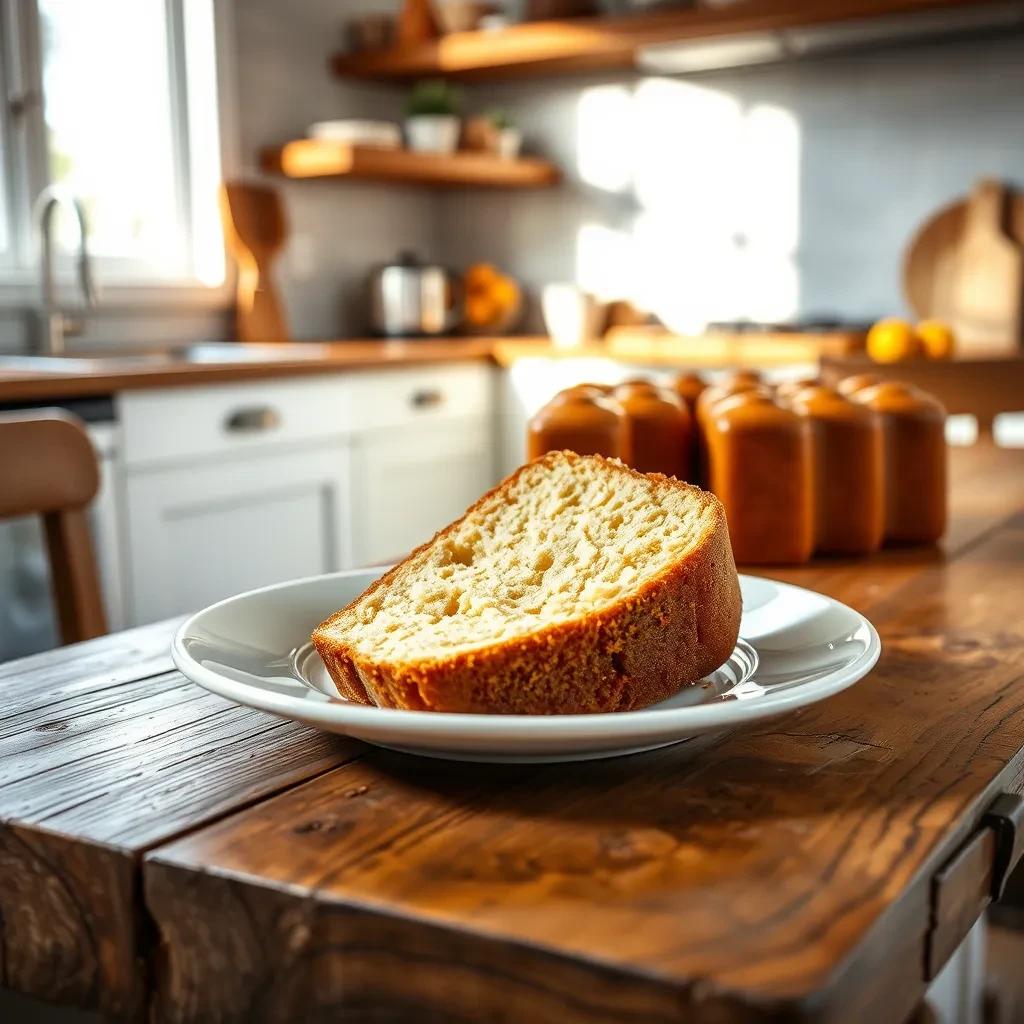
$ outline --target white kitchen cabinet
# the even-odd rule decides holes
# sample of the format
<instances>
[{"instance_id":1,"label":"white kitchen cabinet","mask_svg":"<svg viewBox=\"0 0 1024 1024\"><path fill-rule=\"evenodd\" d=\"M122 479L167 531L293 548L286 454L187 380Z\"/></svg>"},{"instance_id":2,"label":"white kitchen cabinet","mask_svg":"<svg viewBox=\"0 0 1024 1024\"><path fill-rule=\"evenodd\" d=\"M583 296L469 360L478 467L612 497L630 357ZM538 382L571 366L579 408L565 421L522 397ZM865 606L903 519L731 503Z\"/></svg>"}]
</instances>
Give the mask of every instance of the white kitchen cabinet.
<instances>
[{"instance_id":1,"label":"white kitchen cabinet","mask_svg":"<svg viewBox=\"0 0 1024 1024\"><path fill-rule=\"evenodd\" d=\"M460 514L494 482L493 378L491 368L478 362L126 393L117 397L123 437L124 562L129 623L138 624L196 609L235 593L281 581L399 557Z\"/></svg>"},{"instance_id":2,"label":"white kitchen cabinet","mask_svg":"<svg viewBox=\"0 0 1024 1024\"><path fill-rule=\"evenodd\" d=\"M351 565L348 505L348 445L342 441L308 449L277 448L188 465L166 467L130 474L125 484L128 528L129 603L134 623L144 623L199 608L239 592L293 578L334 571Z\"/></svg>"},{"instance_id":3,"label":"white kitchen cabinet","mask_svg":"<svg viewBox=\"0 0 1024 1024\"><path fill-rule=\"evenodd\" d=\"M354 440L352 454L353 563L363 565L399 559L460 515L496 482L492 424L489 417L478 418L363 434Z\"/></svg>"}]
</instances>

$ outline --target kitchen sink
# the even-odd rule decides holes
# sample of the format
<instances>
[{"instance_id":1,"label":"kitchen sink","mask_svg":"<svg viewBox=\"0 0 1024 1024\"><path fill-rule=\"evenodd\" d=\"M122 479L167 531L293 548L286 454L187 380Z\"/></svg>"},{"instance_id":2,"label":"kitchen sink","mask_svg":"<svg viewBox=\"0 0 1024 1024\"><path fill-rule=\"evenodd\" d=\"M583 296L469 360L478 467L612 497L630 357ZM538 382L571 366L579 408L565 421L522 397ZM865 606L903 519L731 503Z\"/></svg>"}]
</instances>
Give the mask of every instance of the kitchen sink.
<instances>
[{"instance_id":1,"label":"kitchen sink","mask_svg":"<svg viewBox=\"0 0 1024 1024\"><path fill-rule=\"evenodd\" d=\"M205 343L178 349L136 352L126 351L96 352L58 356L20 355L0 357L0 371L13 370L62 374L97 373L125 367L190 363L207 365L290 361L324 358L328 351L327 346L317 343L269 345L231 343Z\"/></svg>"},{"instance_id":2,"label":"kitchen sink","mask_svg":"<svg viewBox=\"0 0 1024 1024\"><path fill-rule=\"evenodd\" d=\"M139 353L120 356L99 357L71 356L62 357L40 356L24 356L20 355L0 357L0 370L20 370L34 372L72 373L95 372L126 365L140 365L164 363L168 361L167 355L158 353Z\"/></svg>"},{"instance_id":3,"label":"kitchen sink","mask_svg":"<svg viewBox=\"0 0 1024 1024\"><path fill-rule=\"evenodd\" d=\"M328 346L316 343L270 344L214 343L196 345L169 353L170 358L192 362L205 363L222 363L288 361L325 358L329 351Z\"/></svg>"}]
</instances>

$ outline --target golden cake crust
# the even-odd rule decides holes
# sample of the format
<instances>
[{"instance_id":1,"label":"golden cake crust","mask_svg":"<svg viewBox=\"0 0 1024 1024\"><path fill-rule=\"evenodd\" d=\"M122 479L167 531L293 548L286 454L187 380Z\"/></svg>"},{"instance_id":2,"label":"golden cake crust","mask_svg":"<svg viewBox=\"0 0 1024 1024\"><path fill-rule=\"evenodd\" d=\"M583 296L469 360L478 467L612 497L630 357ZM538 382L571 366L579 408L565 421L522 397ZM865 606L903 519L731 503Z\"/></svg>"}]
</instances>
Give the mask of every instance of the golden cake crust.
<instances>
[{"instance_id":1,"label":"golden cake crust","mask_svg":"<svg viewBox=\"0 0 1024 1024\"><path fill-rule=\"evenodd\" d=\"M686 488L710 512L709 523L690 552L638 586L634 592L596 611L497 643L439 658L390 663L367 658L331 631L336 622L354 606L380 589L401 584L404 570L417 555L451 533L457 524L450 525L375 582L359 599L331 616L314 631L312 640L340 694L350 700L392 708L476 713L547 714L626 711L661 701L701 679L725 662L734 649L739 629L741 598L724 511L715 496L689 485L653 473L643 478L659 487ZM466 515L513 489L524 467L475 503ZM609 472L642 476L616 462L603 460ZM597 459L562 452L541 458Z\"/></svg>"}]
</instances>

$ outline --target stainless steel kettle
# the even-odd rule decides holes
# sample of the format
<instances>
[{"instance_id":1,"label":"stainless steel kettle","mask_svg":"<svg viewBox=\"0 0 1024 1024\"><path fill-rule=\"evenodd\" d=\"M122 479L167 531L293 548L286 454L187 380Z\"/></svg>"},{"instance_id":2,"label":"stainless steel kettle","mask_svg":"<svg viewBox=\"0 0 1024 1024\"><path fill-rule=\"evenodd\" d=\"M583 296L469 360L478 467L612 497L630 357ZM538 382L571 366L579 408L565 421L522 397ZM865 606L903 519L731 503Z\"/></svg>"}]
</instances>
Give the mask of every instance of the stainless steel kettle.
<instances>
[{"instance_id":1,"label":"stainless steel kettle","mask_svg":"<svg viewBox=\"0 0 1024 1024\"><path fill-rule=\"evenodd\" d=\"M408 337L441 335L454 330L459 321L458 282L450 272L438 265L421 263L412 252L401 252L394 263L377 266L371 273L369 287L371 325L375 334L392 337Z\"/></svg>"}]
</instances>

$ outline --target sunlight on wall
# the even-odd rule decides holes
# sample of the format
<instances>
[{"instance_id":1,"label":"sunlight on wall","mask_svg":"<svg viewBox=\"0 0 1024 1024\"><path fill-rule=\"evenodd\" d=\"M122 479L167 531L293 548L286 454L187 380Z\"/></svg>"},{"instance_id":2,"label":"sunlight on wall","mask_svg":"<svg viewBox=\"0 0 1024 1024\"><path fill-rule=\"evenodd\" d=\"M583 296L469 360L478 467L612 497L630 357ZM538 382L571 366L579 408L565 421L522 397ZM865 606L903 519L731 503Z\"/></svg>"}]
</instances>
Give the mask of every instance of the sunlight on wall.
<instances>
[{"instance_id":1,"label":"sunlight on wall","mask_svg":"<svg viewBox=\"0 0 1024 1024\"><path fill-rule=\"evenodd\" d=\"M639 286L633 272L635 268L634 239L630 232L616 230L597 224L583 224L577 233L576 274L576 283L585 290L605 302L620 300L632 300Z\"/></svg>"},{"instance_id":2,"label":"sunlight on wall","mask_svg":"<svg viewBox=\"0 0 1024 1024\"><path fill-rule=\"evenodd\" d=\"M743 231L750 245L794 253L799 241L800 130L794 116L788 111L778 107L762 104L752 107L744 119L744 133L737 156L746 165L736 198Z\"/></svg>"},{"instance_id":3,"label":"sunlight on wall","mask_svg":"<svg viewBox=\"0 0 1024 1024\"><path fill-rule=\"evenodd\" d=\"M591 221L579 228L576 245L576 280L580 286L604 299L625 298L658 315L671 329L681 333L700 332L709 321L745 319L776 321L794 317L799 305L799 285L796 257L800 231L800 128L790 110L762 104L747 108L723 91L684 81L649 77L634 88L603 86L583 92L578 107L579 175L585 183L607 192L630 192L638 204L629 230Z\"/></svg>"},{"instance_id":4,"label":"sunlight on wall","mask_svg":"<svg viewBox=\"0 0 1024 1024\"><path fill-rule=\"evenodd\" d=\"M601 86L585 90L579 100L577 111L577 138L578 172L585 183L608 192L618 192L627 189L632 181L634 166L631 139L632 130L631 121L633 106L631 90L624 86Z\"/></svg>"},{"instance_id":5,"label":"sunlight on wall","mask_svg":"<svg viewBox=\"0 0 1024 1024\"><path fill-rule=\"evenodd\" d=\"M739 171L735 161L742 137L743 113L737 101L717 90L685 82L662 79L648 79L637 86L633 101L636 132L634 190L640 205L650 211L670 212L686 220L689 230L720 230L735 202L736 179Z\"/></svg>"},{"instance_id":6,"label":"sunlight on wall","mask_svg":"<svg viewBox=\"0 0 1024 1024\"><path fill-rule=\"evenodd\" d=\"M684 334L700 333L708 322L733 318L738 294L742 291L737 284L741 267L740 255L727 237L716 238L710 235L688 233L685 223L653 212L644 212L637 220L635 228L636 278L638 282L634 302L641 308L654 313L673 331Z\"/></svg>"}]
</instances>

